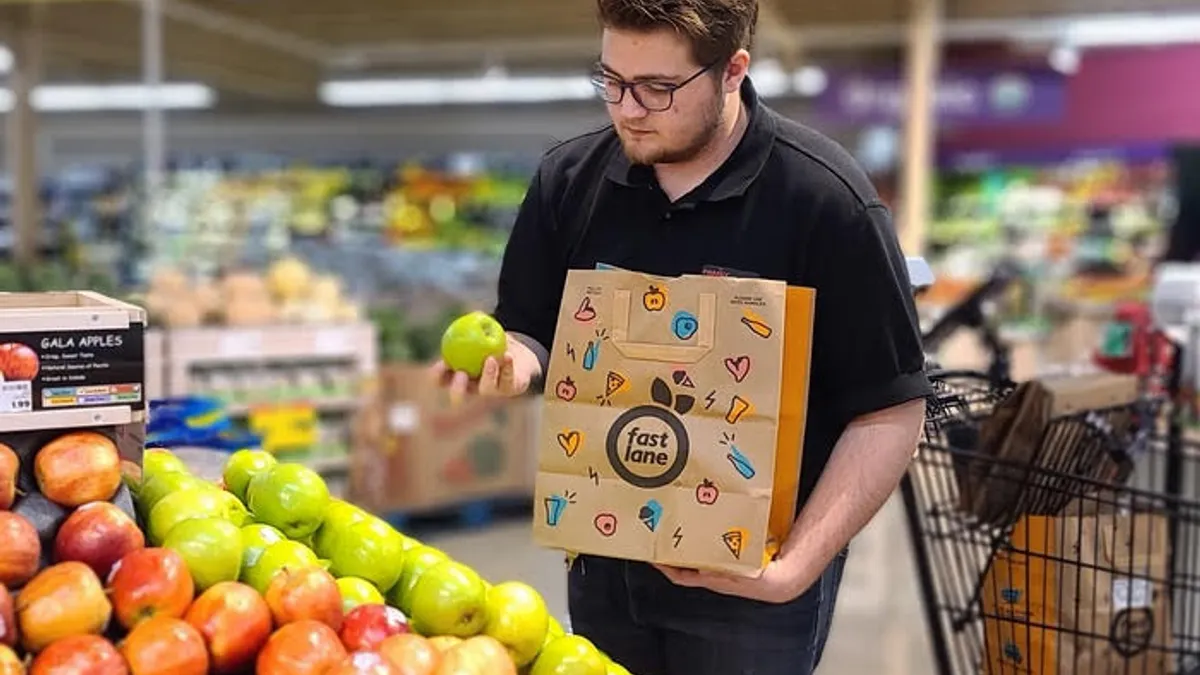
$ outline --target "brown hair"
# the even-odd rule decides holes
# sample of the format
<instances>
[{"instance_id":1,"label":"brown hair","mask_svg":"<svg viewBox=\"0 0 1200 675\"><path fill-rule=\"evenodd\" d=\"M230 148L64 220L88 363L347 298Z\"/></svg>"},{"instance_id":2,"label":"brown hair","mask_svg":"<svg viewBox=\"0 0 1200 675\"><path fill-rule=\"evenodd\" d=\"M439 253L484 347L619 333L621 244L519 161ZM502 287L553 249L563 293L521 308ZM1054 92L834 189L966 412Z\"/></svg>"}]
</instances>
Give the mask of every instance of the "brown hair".
<instances>
[{"instance_id":1,"label":"brown hair","mask_svg":"<svg viewBox=\"0 0 1200 675\"><path fill-rule=\"evenodd\" d=\"M753 40L758 14L758 0L597 0L599 19L603 26L620 30L641 31L669 29L684 37L690 43L693 57L699 65L718 64L728 60L740 49L750 49Z\"/></svg>"}]
</instances>

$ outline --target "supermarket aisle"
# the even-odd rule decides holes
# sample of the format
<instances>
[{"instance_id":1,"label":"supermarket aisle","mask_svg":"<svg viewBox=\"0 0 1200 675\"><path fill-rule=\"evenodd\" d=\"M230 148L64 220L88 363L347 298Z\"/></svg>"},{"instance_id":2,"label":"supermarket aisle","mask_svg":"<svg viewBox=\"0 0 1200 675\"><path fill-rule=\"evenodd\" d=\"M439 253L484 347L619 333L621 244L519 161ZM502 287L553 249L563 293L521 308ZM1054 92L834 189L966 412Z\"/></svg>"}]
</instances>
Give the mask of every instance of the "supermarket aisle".
<instances>
[{"instance_id":1,"label":"supermarket aisle","mask_svg":"<svg viewBox=\"0 0 1200 675\"><path fill-rule=\"evenodd\" d=\"M932 672L916 588L914 572L904 527L902 506L897 498L893 500L854 544L846 571L835 622L822 670L847 675L916 675ZM536 584L543 593L553 612L562 619L566 614L565 571L562 554L537 548L531 543L528 524L517 522L474 533L444 535L428 539L492 579L517 579Z\"/></svg>"}]
</instances>

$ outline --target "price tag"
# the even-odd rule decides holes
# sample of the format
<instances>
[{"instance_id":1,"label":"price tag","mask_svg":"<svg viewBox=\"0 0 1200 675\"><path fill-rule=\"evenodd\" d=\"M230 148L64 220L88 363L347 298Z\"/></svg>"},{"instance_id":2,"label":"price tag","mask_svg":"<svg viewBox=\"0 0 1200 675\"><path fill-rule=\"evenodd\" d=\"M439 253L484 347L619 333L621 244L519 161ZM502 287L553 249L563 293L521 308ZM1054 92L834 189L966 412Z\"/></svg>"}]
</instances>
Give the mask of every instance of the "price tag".
<instances>
[{"instance_id":1,"label":"price tag","mask_svg":"<svg viewBox=\"0 0 1200 675\"><path fill-rule=\"evenodd\" d=\"M28 412L32 410L32 387L30 381L0 382L0 414L7 413L13 413Z\"/></svg>"},{"instance_id":2,"label":"price tag","mask_svg":"<svg viewBox=\"0 0 1200 675\"><path fill-rule=\"evenodd\" d=\"M1143 579L1113 579L1112 599L1114 611L1119 611L1130 609L1148 608L1152 606L1152 589L1150 581Z\"/></svg>"},{"instance_id":3,"label":"price tag","mask_svg":"<svg viewBox=\"0 0 1200 675\"><path fill-rule=\"evenodd\" d=\"M259 331L241 331L235 330L222 332L217 350L222 357L255 356L261 353L262 335Z\"/></svg>"},{"instance_id":4,"label":"price tag","mask_svg":"<svg viewBox=\"0 0 1200 675\"><path fill-rule=\"evenodd\" d=\"M251 410L249 417L250 429L262 437L262 450L273 453L283 451L305 451L315 447L319 439L318 417L313 406L306 404L289 404L260 406Z\"/></svg>"},{"instance_id":5,"label":"price tag","mask_svg":"<svg viewBox=\"0 0 1200 675\"><path fill-rule=\"evenodd\" d=\"M323 329L318 331L315 337L314 351L321 355L336 355L350 353L351 349L350 337L347 331L340 329Z\"/></svg>"}]
</instances>

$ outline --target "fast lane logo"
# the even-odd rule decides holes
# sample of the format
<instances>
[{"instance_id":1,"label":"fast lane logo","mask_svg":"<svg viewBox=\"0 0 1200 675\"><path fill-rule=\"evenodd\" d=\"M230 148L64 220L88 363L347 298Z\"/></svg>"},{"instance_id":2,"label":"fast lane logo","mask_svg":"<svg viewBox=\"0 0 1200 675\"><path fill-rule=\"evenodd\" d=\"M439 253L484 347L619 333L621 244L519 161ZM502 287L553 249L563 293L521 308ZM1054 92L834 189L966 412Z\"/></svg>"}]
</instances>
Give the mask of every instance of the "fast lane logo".
<instances>
[{"instance_id":1,"label":"fast lane logo","mask_svg":"<svg viewBox=\"0 0 1200 675\"><path fill-rule=\"evenodd\" d=\"M656 404L637 406L622 413L609 429L606 440L606 448L609 461L618 476L630 484L642 488L651 489L669 485L681 475L687 463L690 445L686 429L681 418L694 404L694 398L687 395L674 395L663 380L656 378L651 388L652 398Z\"/></svg>"}]
</instances>

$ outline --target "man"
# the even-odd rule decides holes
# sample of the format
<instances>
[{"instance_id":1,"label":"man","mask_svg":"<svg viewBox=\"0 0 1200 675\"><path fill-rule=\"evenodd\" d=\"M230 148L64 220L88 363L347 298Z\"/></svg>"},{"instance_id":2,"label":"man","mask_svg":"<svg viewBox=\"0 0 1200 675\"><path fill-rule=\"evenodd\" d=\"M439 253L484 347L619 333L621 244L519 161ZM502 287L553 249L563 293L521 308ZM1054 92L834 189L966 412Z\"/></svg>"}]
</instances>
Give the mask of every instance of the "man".
<instances>
[{"instance_id":1,"label":"man","mask_svg":"<svg viewBox=\"0 0 1200 675\"><path fill-rule=\"evenodd\" d=\"M779 279L818 290L799 516L779 556L759 576L750 579L581 555L568 573L571 626L637 675L804 675L814 671L826 640L847 545L885 502L907 468L923 419L928 382L906 267L887 212L866 177L844 150L815 132L778 116L760 102L747 76L757 0L598 0L604 38L595 80L613 124L550 149L534 177L505 253L495 315L512 337L507 355L489 362L476 382L439 364L436 372L455 394L517 395L542 384L567 270L605 264L657 275L711 273Z\"/></svg>"}]
</instances>

